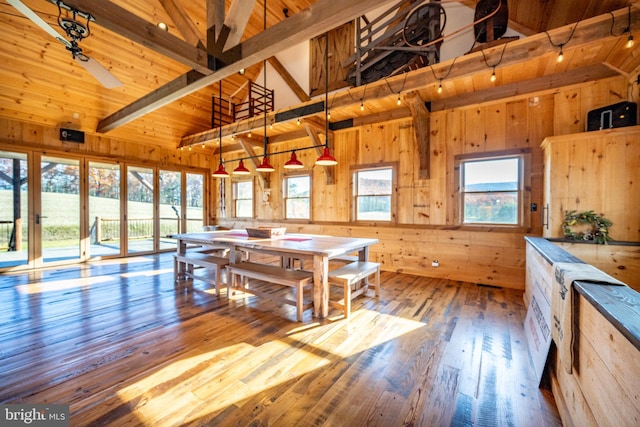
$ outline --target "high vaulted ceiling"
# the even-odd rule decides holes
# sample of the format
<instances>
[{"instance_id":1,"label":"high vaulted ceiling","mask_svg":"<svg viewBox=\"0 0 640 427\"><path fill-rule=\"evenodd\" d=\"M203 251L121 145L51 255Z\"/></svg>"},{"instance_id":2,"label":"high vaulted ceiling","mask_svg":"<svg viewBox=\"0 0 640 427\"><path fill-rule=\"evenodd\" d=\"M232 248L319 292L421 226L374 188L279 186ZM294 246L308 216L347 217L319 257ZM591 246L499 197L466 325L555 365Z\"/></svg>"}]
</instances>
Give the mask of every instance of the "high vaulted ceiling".
<instances>
[{"instance_id":1,"label":"high vaulted ceiling","mask_svg":"<svg viewBox=\"0 0 640 427\"><path fill-rule=\"evenodd\" d=\"M267 0L266 28L263 33L264 16L262 0L226 0L225 10L232 35L243 48L227 67L207 69L207 3L210 11L223 0L104 0L100 1L70 0L64 3L96 15L96 22L91 24L91 36L81 42L84 52L107 68L124 84L120 88L106 89L72 59L64 47L5 1L0 0L0 23L2 34L0 41L0 116L39 124L76 128L92 134L98 129L106 136L171 148L181 145L205 142L209 148L214 148L211 126L211 98L218 95L218 81L222 78L225 98L239 90L248 79L256 80L263 62L291 45L319 35L379 6L379 0ZM353 118L362 122L373 121L379 115L390 117L410 114L408 107L395 105L400 88L417 96L420 101L430 101L434 108L448 108L615 75L624 75L630 80L640 72L640 9L637 3L625 0L509 0L510 27L528 37L465 56L427 68L385 80L366 89L367 110L360 112L361 87L345 90L331 99L332 121ZM58 31L58 7L48 0L22 0L25 4ZM499 58L505 56L496 68L497 82L489 82L485 58ZM636 44L632 49L625 49L629 15ZM555 61L561 42L566 59L561 64ZM250 19L241 35L236 30L248 14ZM168 23L168 33L164 33L154 25L160 21ZM295 132L294 127L283 124L277 133ZM475 0L461 2L473 9ZM443 87L443 94L435 92L440 82ZM247 69L243 77L236 72L242 68ZM250 129L252 125L245 123L239 129ZM579 27L568 25L580 21Z\"/></svg>"}]
</instances>

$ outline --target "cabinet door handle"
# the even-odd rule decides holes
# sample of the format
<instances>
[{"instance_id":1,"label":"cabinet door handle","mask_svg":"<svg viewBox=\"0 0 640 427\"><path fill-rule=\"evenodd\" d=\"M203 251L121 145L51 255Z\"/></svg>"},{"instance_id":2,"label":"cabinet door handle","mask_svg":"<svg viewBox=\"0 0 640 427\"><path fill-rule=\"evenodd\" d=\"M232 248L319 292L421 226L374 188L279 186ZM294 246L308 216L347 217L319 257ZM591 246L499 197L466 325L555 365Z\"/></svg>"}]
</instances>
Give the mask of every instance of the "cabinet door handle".
<instances>
[{"instance_id":1,"label":"cabinet door handle","mask_svg":"<svg viewBox=\"0 0 640 427\"><path fill-rule=\"evenodd\" d=\"M545 226L548 231L549 227L549 204L545 204L547 205L543 206L542 213L542 225L544 228Z\"/></svg>"}]
</instances>

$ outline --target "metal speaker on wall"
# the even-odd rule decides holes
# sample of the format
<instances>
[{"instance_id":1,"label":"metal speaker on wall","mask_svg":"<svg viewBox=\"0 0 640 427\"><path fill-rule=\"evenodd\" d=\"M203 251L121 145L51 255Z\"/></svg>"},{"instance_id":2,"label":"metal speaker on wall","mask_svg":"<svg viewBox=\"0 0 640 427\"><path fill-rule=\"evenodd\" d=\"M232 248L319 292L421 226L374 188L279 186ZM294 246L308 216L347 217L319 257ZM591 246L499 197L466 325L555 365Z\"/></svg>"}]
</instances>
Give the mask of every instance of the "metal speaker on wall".
<instances>
[{"instance_id":1,"label":"metal speaker on wall","mask_svg":"<svg viewBox=\"0 0 640 427\"><path fill-rule=\"evenodd\" d=\"M509 15L508 12L508 4L507 0L480 0L476 5L474 17L474 34L477 42L482 43L495 40L503 36L507 32ZM488 28L493 29L493 37L487 37ZM496 12L493 16L481 22L478 21Z\"/></svg>"}]
</instances>

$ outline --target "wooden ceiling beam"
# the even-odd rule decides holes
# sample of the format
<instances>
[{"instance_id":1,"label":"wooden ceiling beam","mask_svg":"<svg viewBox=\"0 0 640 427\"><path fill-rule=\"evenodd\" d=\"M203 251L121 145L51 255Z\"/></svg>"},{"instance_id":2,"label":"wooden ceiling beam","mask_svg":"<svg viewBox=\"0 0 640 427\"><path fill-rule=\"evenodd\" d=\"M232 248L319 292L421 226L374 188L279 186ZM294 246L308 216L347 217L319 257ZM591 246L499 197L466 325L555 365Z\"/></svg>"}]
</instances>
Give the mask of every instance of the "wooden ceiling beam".
<instances>
[{"instance_id":1,"label":"wooden ceiling beam","mask_svg":"<svg viewBox=\"0 0 640 427\"><path fill-rule=\"evenodd\" d=\"M183 7L176 2L176 0L160 0L161 5L173 21L180 33L188 43L201 49L206 49L204 39L198 30L192 19L189 17Z\"/></svg>"},{"instance_id":2,"label":"wooden ceiling beam","mask_svg":"<svg viewBox=\"0 0 640 427\"><path fill-rule=\"evenodd\" d=\"M243 56L236 61L174 92L169 88L162 87L127 106L100 121L97 132L105 132L127 123L179 99L191 93L198 91L243 69L262 61L291 46L303 40L308 40L333 28L357 17L379 6L379 0L363 0L356 2L337 2L333 0L319 0L310 7L301 12L294 15L238 45ZM74 0L84 3L88 0ZM209 0L208 6L215 1Z\"/></svg>"},{"instance_id":3,"label":"wooden ceiling beam","mask_svg":"<svg viewBox=\"0 0 640 427\"><path fill-rule=\"evenodd\" d=\"M431 104L432 111L438 111L466 106L531 93L558 88L565 86L592 81L594 81L618 75L616 71L602 64L597 64L590 66L563 72L552 75L500 86L481 91L472 92L443 99L433 100Z\"/></svg>"},{"instance_id":4,"label":"wooden ceiling beam","mask_svg":"<svg viewBox=\"0 0 640 427\"><path fill-rule=\"evenodd\" d=\"M285 82L293 91L300 101L305 102L311 99L307 93L302 88L295 79L288 71L280 61L274 56L273 56L268 59L268 61L276 71L282 77Z\"/></svg>"},{"instance_id":5,"label":"wooden ceiling beam","mask_svg":"<svg viewBox=\"0 0 640 427\"><path fill-rule=\"evenodd\" d=\"M234 0L231 5L228 13L224 20L224 25L230 28L229 36L224 45L224 50L229 49L239 44L248 23L251 14L250 12L255 8L256 0Z\"/></svg>"},{"instance_id":6,"label":"wooden ceiling beam","mask_svg":"<svg viewBox=\"0 0 640 427\"><path fill-rule=\"evenodd\" d=\"M137 16L123 8L105 0L99 2L88 0L65 0L65 4L77 9L90 13L96 18L96 24L176 61L182 63L203 74L212 74L208 66L209 59L206 51L198 48L159 28L155 25Z\"/></svg>"}]
</instances>

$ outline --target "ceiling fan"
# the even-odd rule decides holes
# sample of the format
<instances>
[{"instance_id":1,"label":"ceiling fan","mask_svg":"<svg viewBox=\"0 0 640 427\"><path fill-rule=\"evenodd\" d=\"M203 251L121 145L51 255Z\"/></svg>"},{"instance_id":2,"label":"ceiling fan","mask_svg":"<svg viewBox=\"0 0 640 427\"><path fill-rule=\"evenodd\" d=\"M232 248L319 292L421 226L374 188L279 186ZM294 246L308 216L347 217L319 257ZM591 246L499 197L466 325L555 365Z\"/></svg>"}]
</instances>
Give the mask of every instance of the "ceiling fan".
<instances>
[{"instance_id":1,"label":"ceiling fan","mask_svg":"<svg viewBox=\"0 0 640 427\"><path fill-rule=\"evenodd\" d=\"M79 42L90 35L89 22L95 20L91 14L77 10L69 6L58 0L49 0L53 3L57 5L59 10L58 23L65 32L68 38L68 40L63 37L31 9L19 0L7 0L7 2L58 41L65 45L66 49L71 52L73 59L84 68L97 80L104 86L109 89L121 86L123 84L119 80L97 61L84 54L81 47L79 46ZM78 17L82 18L86 20L86 25L79 21ZM63 17L63 9L69 12Z\"/></svg>"}]
</instances>

